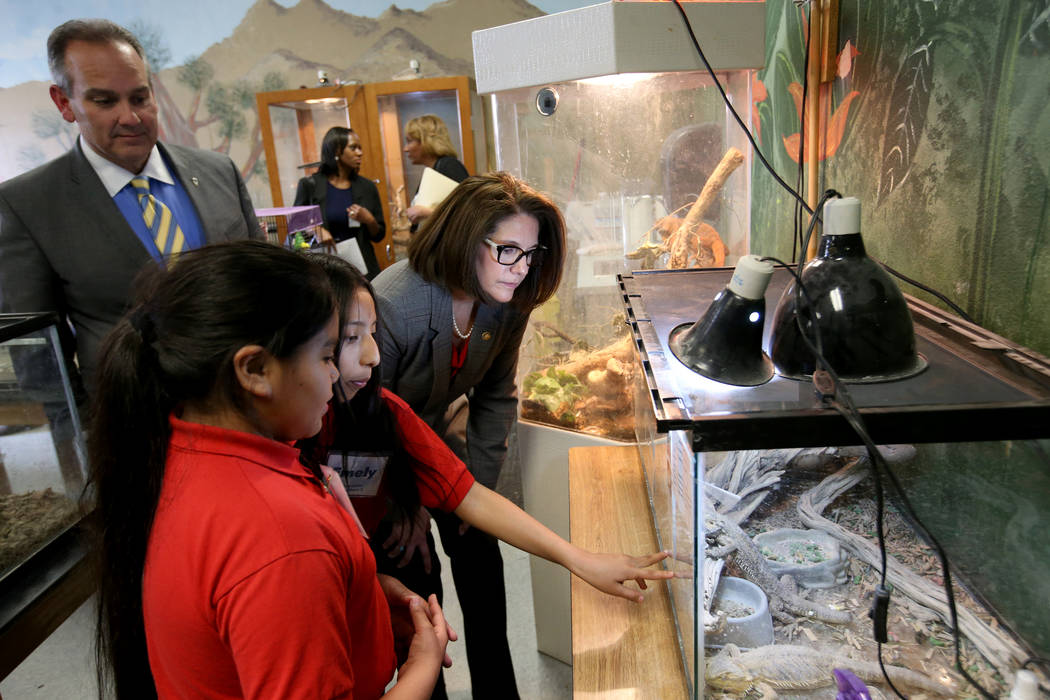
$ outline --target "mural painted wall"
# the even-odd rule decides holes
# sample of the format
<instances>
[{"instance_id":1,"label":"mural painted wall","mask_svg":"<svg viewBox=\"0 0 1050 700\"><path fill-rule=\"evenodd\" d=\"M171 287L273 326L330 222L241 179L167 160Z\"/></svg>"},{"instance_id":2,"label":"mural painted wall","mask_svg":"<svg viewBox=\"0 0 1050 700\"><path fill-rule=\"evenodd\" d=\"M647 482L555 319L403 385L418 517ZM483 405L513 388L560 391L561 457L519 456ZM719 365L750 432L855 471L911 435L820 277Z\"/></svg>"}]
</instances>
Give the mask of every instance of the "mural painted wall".
<instances>
[{"instance_id":1,"label":"mural painted wall","mask_svg":"<svg viewBox=\"0 0 1050 700\"><path fill-rule=\"evenodd\" d=\"M1045 0L889 0L877 3L841 0L838 73L834 83L821 89L821 105L825 114L821 190L830 187L862 199L865 241L870 253L901 272L944 293L985 327L1044 354L1050 354L1050 271L1048 175L1050 171L1050 62L1050 3ZM788 0L767 0L767 67L759 73L758 110L762 150L789 182L795 182L805 30L799 9ZM753 251L790 257L792 236L792 204L760 166L754 174ZM944 306L910 286L904 290Z\"/></svg>"},{"instance_id":2,"label":"mural painted wall","mask_svg":"<svg viewBox=\"0 0 1050 700\"><path fill-rule=\"evenodd\" d=\"M70 149L77 136L76 126L63 121L48 96L45 47L47 34L60 22L73 17L104 16L132 28L146 49L160 111L162 140L227 153L240 169L256 207L270 206L270 197L254 94L259 91L317 85L318 70L325 70L332 81L369 83L405 77L412 59L419 61L419 77L473 75L471 31L588 4L571 0L546 0L542 9L524 0L447 0L437 3L415 0L400 4L422 9L400 9L396 4L382 8L377 0L333 0L341 5L365 11L379 7L370 17L336 9L322 0L302 0L289 8L272 0L231 0L230 6L244 5L239 17L226 6L214 12L214 22L230 22L226 27L202 26L200 18L210 16L206 4L193 0L182 11L198 18L192 23L171 15L172 4L149 0L132 7L116 0L97 0L69 9L36 13L8 8L20 39L7 42L0 65L0 78L7 82L22 69L30 79L0 89L0 180L9 179ZM200 45L193 31L218 38L198 53L185 55L184 45Z\"/></svg>"},{"instance_id":3,"label":"mural painted wall","mask_svg":"<svg viewBox=\"0 0 1050 700\"><path fill-rule=\"evenodd\" d=\"M1043 353L1050 354L1050 305L1039 302L1050 292L1050 261L1047 180L1050 169L1050 81L1046 69L1050 28L1050 0L888 0L878 3L842 0L838 76L820 95L826 118L821 189L829 186L862 199L866 242L871 253L902 272L941 290L988 328ZM271 0L233 1L214 13L220 28L166 16L169 4L145 0L130 20L126 3L96 0L75 8L78 16L111 16L138 31L150 55L165 140L225 152L237 163L258 206L270 204L254 97L256 91L315 84L318 69L335 79L371 82L391 79L405 71L411 58L420 60L422 76L473 75L470 31L589 4L588 0L448 0L437 3L415 0L381 9L379 0L332 1L376 16L363 16L336 9L322 0L302 0L290 8ZM43 46L50 28L64 19L59 10L31 12L12 5L10 26L0 57L0 123L0 181L67 151L77 134L48 100ZM796 172L805 26L793 1L767 0L767 65L755 84L757 127L761 147L783 177L793 182ZM792 201L758 166L754 176L753 251L791 256ZM185 52L213 34L220 38L189 56ZM20 69L33 79L10 83Z\"/></svg>"},{"instance_id":4,"label":"mural painted wall","mask_svg":"<svg viewBox=\"0 0 1050 700\"><path fill-rule=\"evenodd\" d=\"M1046 0L884 0L842 0L837 77L822 89L821 190L830 187L861 199L863 232L868 252L910 277L938 289L990 330L1042 353L1050 355L1050 272L1048 172L1050 168L1050 3ZM1050 498L1047 484L1048 440L932 446L902 474L907 492L927 525L950 554L952 563L1038 655L1050 653L1050 615L1045 606ZM767 67L758 74L755 95L761 147L785 180L795 182L806 21L791 0L767 0ZM792 201L759 165L753 171L753 252L791 257L793 234ZM941 302L905 284L904 290L942 306Z\"/></svg>"}]
</instances>

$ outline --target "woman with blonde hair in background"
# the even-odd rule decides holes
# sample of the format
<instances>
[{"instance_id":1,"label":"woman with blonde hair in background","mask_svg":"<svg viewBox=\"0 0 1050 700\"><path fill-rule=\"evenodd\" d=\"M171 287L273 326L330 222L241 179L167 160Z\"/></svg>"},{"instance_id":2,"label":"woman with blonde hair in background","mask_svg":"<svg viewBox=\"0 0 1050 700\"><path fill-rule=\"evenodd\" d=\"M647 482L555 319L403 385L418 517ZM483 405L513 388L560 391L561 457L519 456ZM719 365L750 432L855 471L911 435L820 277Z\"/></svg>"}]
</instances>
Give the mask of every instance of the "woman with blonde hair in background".
<instances>
[{"instance_id":1,"label":"woman with blonde hair in background","mask_svg":"<svg viewBox=\"0 0 1050 700\"><path fill-rule=\"evenodd\" d=\"M469 176L467 169L459 159L451 140L449 131L442 119L432 114L425 114L410 120L405 127L405 146L403 151L413 164L429 167L457 182L461 182ZM413 205L404 212L415 228L421 220L432 214L432 208L424 205Z\"/></svg>"}]
</instances>

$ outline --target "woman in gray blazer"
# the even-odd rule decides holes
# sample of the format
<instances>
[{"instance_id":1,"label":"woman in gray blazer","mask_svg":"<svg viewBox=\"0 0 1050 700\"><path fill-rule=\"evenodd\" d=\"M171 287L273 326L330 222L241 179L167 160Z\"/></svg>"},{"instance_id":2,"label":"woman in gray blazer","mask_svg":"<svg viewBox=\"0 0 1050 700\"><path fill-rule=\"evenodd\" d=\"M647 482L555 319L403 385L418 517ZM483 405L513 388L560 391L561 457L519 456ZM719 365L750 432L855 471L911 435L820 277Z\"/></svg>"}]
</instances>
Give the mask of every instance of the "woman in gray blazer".
<instances>
[{"instance_id":1,"label":"woman in gray blazer","mask_svg":"<svg viewBox=\"0 0 1050 700\"><path fill-rule=\"evenodd\" d=\"M517 413L516 364L529 313L553 295L560 282L566 247L564 219L550 199L505 172L467 178L435 209L409 244L409 258L387 268L373 281L384 326L379 333L383 382L440 435L483 485L494 489L506 455L508 434ZM444 548L451 561L453 577L464 616L464 636L474 697L518 698L506 634L506 608L501 557L495 538L464 526L454 515L434 513ZM374 543L392 543L392 550L378 557L379 565L421 595L440 591L439 567L431 545L413 551L424 540L417 526L414 539L410 523L394 523L392 537L374 536Z\"/></svg>"}]
</instances>

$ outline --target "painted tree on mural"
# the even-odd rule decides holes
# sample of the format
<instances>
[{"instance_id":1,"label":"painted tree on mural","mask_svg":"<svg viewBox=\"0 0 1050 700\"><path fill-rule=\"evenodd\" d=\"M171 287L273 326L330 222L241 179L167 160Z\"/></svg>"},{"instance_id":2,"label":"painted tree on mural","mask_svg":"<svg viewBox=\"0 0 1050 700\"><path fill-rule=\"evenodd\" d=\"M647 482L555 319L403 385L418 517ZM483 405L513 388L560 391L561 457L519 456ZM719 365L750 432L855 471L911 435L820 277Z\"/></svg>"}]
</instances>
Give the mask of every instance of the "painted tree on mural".
<instances>
[{"instance_id":1,"label":"painted tree on mural","mask_svg":"<svg viewBox=\"0 0 1050 700\"><path fill-rule=\"evenodd\" d=\"M188 87L194 92L187 119L189 128L193 131L214 121L218 118L213 116L203 121L198 121L198 114L204 89L214 77L214 70L209 62L198 56L194 56L186 60L179 69L177 76L177 80Z\"/></svg>"},{"instance_id":2,"label":"painted tree on mural","mask_svg":"<svg viewBox=\"0 0 1050 700\"><path fill-rule=\"evenodd\" d=\"M277 72L268 72L258 84L242 79L230 84L213 82L214 68L204 59L198 56L191 57L178 66L176 81L189 88L193 94L187 116L178 106L168 90L160 73L170 60L170 53L159 30L142 22L136 22L130 28L142 42L151 71L151 77L160 112L161 138L166 141L199 148L197 133L205 127L212 127L219 138L219 143L212 149L218 152L229 154L232 143L248 134L249 154L239 166L242 177L247 181L254 176L267 177L260 159L263 149L260 126L255 107L255 92L283 89L285 85L285 78ZM207 113L203 118L199 113L202 102ZM253 126L247 127L250 119Z\"/></svg>"},{"instance_id":3,"label":"painted tree on mural","mask_svg":"<svg viewBox=\"0 0 1050 700\"><path fill-rule=\"evenodd\" d=\"M65 121L56 109L35 109L31 116L32 130L34 135L41 141L55 139L66 150L72 148L77 138L78 132L75 126ZM27 170L45 162L48 158L38 144L34 143L20 147L18 157L20 166Z\"/></svg>"}]
</instances>

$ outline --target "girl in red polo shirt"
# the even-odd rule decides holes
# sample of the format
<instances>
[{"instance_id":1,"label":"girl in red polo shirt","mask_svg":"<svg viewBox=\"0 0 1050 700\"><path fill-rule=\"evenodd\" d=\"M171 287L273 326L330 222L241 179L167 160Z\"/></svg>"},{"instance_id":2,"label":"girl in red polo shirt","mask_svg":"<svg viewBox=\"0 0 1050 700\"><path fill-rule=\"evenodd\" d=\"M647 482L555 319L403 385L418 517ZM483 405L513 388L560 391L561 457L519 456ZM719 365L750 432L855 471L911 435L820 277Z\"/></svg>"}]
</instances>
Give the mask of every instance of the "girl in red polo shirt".
<instances>
[{"instance_id":1,"label":"girl in red polo shirt","mask_svg":"<svg viewBox=\"0 0 1050 700\"><path fill-rule=\"evenodd\" d=\"M89 443L100 520L99 675L102 688L112 685L118 698L378 698L395 672L393 619L409 629L405 659L389 697L429 698L450 636L435 596L426 602L389 577L377 577L374 557L348 512L335 501L321 472L302 461L292 443L319 431L338 373L334 361L339 327L326 274L307 257L266 243L243 241L182 253L170 270L154 269L132 311L110 332L103 349Z\"/></svg>"},{"instance_id":2,"label":"girl in red polo shirt","mask_svg":"<svg viewBox=\"0 0 1050 700\"><path fill-rule=\"evenodd\" d=\"M398 396L381 387L378 367L380 356L374 336L378 322L372 285L351 265L338 257L318 254L317 261L328 274L340 313L341 335L337 358L340 376L320 434L299 444L305 453L320 463L331 484L345 486L346 496L338 494L363 531L372 536L389 510L410 516L420 505L457 514L463 521L525 551L562 565L603 592L640 602L643 595L622 583L632 578L644 589L646 580L671 578L672 572L648 568L668 556L665 552L633 557L622 554L596 554L570 544L503 497L475 481L465 465L437 435ZM395 534L392 538L374 537L372 546L377 558L389 559L384 549L399 537ZM405 583L413 590L426 585L414 581Z\"/></svg>"}]
</instances>

